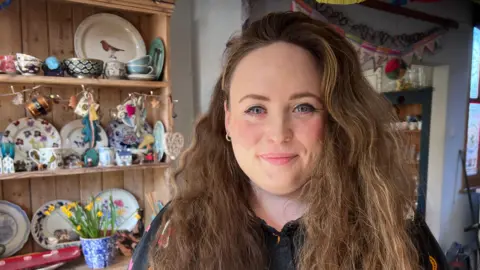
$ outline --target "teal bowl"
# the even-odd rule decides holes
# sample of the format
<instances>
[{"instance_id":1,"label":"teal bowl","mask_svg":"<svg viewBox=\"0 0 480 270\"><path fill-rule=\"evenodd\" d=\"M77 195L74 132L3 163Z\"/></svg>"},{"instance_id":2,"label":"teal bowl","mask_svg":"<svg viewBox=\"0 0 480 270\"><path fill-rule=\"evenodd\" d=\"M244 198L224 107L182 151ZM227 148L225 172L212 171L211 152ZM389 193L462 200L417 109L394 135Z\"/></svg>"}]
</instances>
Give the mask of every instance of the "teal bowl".
<instances>
[{"instance_id":1,"label":"teal bowl","mask_svg":"<svg viewBox=\"0 0 480 270\"><path fill-rule=\"evenodd\" d=\"M149 74L153 73L154 70L153 67L146 65L127 65L127 70L128 74Z\"/></svg>"},{"instance_id":2,"label":"teal bowl","mask_svg":"<svg viewBox=\"0 0 480 270\"><path fill-rule=\"evenodd\" d=\"M147 55L145 55L131 60L127 62L127 65L150 65L151 60L152 60L151 56Z\"/></svg>"}]
</instances>

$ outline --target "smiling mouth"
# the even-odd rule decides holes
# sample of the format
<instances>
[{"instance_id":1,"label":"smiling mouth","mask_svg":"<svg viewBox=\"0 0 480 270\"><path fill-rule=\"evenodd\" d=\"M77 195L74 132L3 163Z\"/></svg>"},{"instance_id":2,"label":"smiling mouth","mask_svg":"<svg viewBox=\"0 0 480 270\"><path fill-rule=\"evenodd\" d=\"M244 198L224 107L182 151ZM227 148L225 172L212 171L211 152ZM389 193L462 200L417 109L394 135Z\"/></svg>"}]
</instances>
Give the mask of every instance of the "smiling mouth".
<instances>
[{"instance_id":1,"label":"smiling mouth","mask_svg":"<svg viewBox=\"0 0 480 270\"><path fill-rule=\"evenodd\" d=\"M264 155L259 155L260 158L265 161L273 165L280 166L285 165L291 162L297 158L298 156L299 155L291 154L262 154Z\"/></svg>"}]
</instances>

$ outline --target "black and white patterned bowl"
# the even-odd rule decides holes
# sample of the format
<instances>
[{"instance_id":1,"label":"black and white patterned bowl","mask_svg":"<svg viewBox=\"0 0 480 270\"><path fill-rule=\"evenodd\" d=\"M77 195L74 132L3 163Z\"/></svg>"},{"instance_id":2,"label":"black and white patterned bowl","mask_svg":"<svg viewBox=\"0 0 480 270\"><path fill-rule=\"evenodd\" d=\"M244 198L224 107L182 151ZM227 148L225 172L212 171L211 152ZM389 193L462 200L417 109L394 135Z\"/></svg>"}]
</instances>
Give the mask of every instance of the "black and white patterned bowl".
<instances>
[{"instance_id":1,"label":"black and white patterned bowl","mask_svg":"<svg viewBox=\"0 0 480 270\"><path fill-rule=\"evenodd\" d=\"M71 76L78 78L96 78L102 75L103 71L104 63L102 60L94 59L70 58L63 61L66 68L67 73Z\"/></svg>"}]
</instances>

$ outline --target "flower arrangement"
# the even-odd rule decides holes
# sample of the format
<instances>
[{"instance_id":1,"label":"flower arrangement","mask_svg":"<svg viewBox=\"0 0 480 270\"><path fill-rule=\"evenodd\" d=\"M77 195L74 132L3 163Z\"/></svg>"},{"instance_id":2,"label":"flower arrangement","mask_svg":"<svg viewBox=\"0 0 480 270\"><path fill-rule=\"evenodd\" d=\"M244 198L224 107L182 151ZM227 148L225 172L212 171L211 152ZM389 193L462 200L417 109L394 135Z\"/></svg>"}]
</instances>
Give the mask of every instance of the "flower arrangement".
<instances>
[{"instance_id":1,"label":"flower arrangement","mask_svg":"<svg viewBox=\"0 0 480 270\"><path fill-rule=\"evenodd\" d=\"M137 220L141 218L137 211L125 219L121 219L123 222L119 224L119 212L124 209L118 209L118 202L113 200L112 196L110 196L108 201L102 203L100 198L93 199L93 196L87 204L83 204L76 202L72 202L62 206L60 208L63 213L75 232L82 238L87 239L92 239L105 237L115 235L116 230L133 215ZM50 215L55 210L55 206L51 205L44 213L46 215Z\"/></svg>"}]
</instances>

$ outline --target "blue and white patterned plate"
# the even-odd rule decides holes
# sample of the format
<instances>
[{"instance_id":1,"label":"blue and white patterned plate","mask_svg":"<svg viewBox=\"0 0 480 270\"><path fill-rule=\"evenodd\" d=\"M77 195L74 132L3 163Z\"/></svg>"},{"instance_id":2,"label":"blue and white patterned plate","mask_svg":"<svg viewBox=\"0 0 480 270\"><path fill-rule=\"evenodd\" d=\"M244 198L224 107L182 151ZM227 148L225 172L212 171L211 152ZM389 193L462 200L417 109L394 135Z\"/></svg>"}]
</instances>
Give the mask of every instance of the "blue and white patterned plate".
<instances>
[{"instance_id":1,"label":"blue and white patterned plate","mask_svg":"<svg viewBox=\"0 0 480 270\"><path fill-rule=\"evenodd\" d=\"M113 120L108 124L107 131L109 141L109 145L117 150L126 150L131 148L136 149L143 140L143 136L139 138L136 135L133 127L126 126L122 121L117 120ZM145 128L146 134L152 134L152 128L146 121L144 128Z\"/></svg>"},{"instance_id":2,"label":"blue and white patterned plate","mask_svg":"<svg viewBox=\"0 0 480 270\"><path fill-rule=\"evenodd\" d=\"M30 222L27 215L23 209L17 205L4 200L0 200L0 251L4 251L0 256L2 258L9 257L13 255L17 252L24 246L28 239L30 232Z\"/></svg>"}]
</instances>

